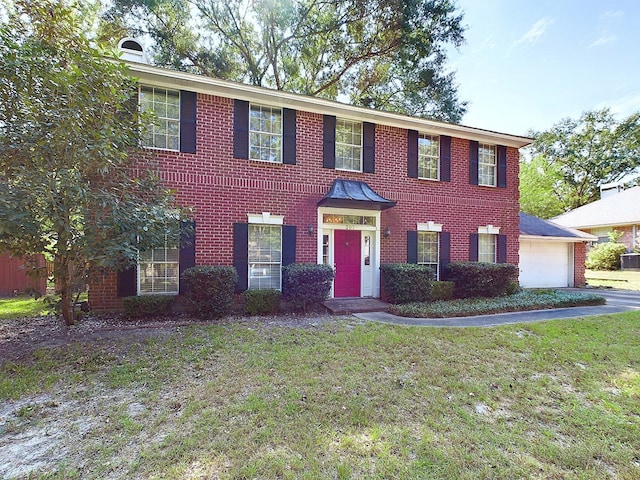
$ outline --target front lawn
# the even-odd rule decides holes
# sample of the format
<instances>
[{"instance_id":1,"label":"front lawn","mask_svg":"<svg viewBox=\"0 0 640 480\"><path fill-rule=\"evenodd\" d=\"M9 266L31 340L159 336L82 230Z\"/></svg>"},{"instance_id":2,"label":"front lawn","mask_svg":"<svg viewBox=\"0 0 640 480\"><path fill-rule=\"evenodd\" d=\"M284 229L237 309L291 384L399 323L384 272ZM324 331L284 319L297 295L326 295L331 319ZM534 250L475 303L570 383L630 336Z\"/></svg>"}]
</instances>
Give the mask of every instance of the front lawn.
<instances>
[{"instance_id":1,"label":"front lawn","mask_svg":"<svg viewBox=\"0 0 640 480\"><path fill-rule=\"evenodd\" d=\"M592 287L603 287L627 290L640 291L640 272L634 271L603 271L587 270L585 274L587 284Z\"/></svg>"},{"instance_id":2,"label":"front lawn","mask_svg":"<svg viewBox=\"0 0 640 480\"><path fill-rule=\"evenodd\" d=\"M264 321L238 321L214 325L128 331L115 338L113 331L93 335L82 343L50 347L0 365L0 478L18 472L19 478L222 478L346 479L431 478L552 478L563 479L640 478L640 348L640 312L615 315L486 328L441 328L403 327L361 322L352 318L306 322L305 328L269 325Z\"/></svg>"},{"instance_id":3,"label":"front lawn","mask_svg":"<svg viewBox=\"0 0 640 480\"><path fill-rule=\"evenodd\" d=\"M607 303L604 298L595 294L578 292L568 292L552 290L526 290L509 296L492 298L479 298L394 305L389 308L389 312L400 316L418 318L444 318L521 311L580 306L601 305Z\"/></svg>"}]
</instances>

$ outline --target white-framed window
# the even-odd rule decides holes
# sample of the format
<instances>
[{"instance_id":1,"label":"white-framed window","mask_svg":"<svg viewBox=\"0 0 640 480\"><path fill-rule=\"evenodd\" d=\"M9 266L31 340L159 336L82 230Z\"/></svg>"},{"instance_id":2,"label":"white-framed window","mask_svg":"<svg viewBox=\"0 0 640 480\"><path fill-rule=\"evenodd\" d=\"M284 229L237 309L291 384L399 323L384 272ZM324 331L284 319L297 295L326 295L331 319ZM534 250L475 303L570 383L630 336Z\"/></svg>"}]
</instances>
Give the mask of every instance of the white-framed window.
<instances>
[{"instance_id":1,"label":"white-framed window","mask_svg":"<svg viewBox=\"0 0 640 480\"><path fill-rule=\"evenodd\" d=\"M478 184L485 186L496 186L496 177L497 163L496 146L480 143L478 147Z\"/></svg>"},{"instance_id":2,"label":"white-framed window","mask_svg":"<svg viewBox=\"0 0 640 480\"><path fill-rule=\"evenodd\" d=\"M434 231L418 231L418 264L425 265L431 267L436 275L436 279L439 279L439 233Z\"/></svg>"},{"instance_id":3,"label":"white-framed window","mask_svg":"<svg viewBox=\"0 0 640 480\"><path fill-rule=\"evenodd\" d=\"M179 242L177 238L166 236L164 247L156 248L151 250L139 252L138 271L138 292L140 295L151 294L178 294L179 290Z\"/></svg>"},{"instance_id":4,"label":"white-framed window","mask_svg":"<svg viewBox=\"0 0 640 480\"><path fill-rule=\"evenodd\" d=\"M492 234L478 233L478 261L481 262L492 263L496 263L497 253L497 235Z\"/></svg>"},{"instance_id":5,"label":"white-framed window","mask_svg":"<svg viewBox=\"0 0 640 480\"><path fill-rule=\"evenodd\" d=\"M248 254L249 271L248 280L248 289L281 289L282 255L282 226L270 224L255 224L249 223Z\"/></svg>"},{"instance_id":6,"label":"white-framed window","mask_svg":"<svg viewBox=\"0 0 640 480\"><path fill-rule=\"evenodd\" d=\"M362 172L362 156L363 134L362 123L340 119L336 119L336 155L335 168L337 169Z\"/></svg>"},{"instance_id":7,"label":"white-framed window","mask_svg":"<svg viewBox=\"0 0 640 480\"><path fill-rule=\"evenodd\" d=\"M140 110L143 112L148 112L153 114L153 121L144 134L142 140L142 146L146 147L179 151L180 145L180 92L156 87L145 86L141 86L139 93Z\"/></svg>"},{"instance_id":8,"label":"white-framed window","mask_svg":"<svg viewBox=\"0 0 640 480\"><path fill-rule=\"evenodd\" d=\"M440 146L439 136L435 135L419 135L418 140L418 177L423 179L438 180L439 176Z\"/></svg>"},{"instance_id":9,"label":"white-framed window","mask_svg":"<svg viewBox=\"0 0 640 480\"><path fill-rule=\"evenodd\" d=\"M271 107L251 104L249 112L249 159L254 160L276 163L282 163L282 134L283 128L282 113L282 109Z\"/></svg>"}]
</instances>

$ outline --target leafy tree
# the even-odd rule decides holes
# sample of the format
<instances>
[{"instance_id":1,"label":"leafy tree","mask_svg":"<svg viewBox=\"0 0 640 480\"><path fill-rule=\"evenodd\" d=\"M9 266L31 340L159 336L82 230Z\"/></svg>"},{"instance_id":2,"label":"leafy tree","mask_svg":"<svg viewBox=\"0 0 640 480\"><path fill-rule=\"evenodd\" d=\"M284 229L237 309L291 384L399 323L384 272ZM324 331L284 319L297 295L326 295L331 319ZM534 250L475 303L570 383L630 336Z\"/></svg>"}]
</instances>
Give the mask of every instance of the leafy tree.
<instances>
[{"instance_id":1,"label":"leafy tree","mask_svg":"<svg viewBox=\"0 0 640 480\"><path fill-rule=\"evenodd\" d=\"M143 155L134 165L128 154L138 143L142 125L135 103L136 87L121 63L105 60L103 52L93 47L79 26L82 12L62 1L44 0L37 2L17 0L13 6L7 7L0 29L0 249L24 256L44 253L53 260L56 289L61 299L61 312L68 326L74 322L72 283L79 278L108 269L120 269L136 261L138 249L146 249L163 244L166 235L176 235L181 212L173 207L172 198L153 173L153 157Z\"/></svg>"},{"instance_id":2,"label":"leafy tree","mask_svg":"<svg viewBox=\"0 0 640 480\"><path fill-rule=\"evenodd\" d=\"M400 1L374 0L191 0L114 0L113 5L103 16L101 38L114 40L127 32L134 36L146 35L152 39L155 62L161 65L255 85L333 99L348 99L353 104L458 122L466 110L466 103L458 100L454 74L445 72L446 49L449 45L460 46L463 41L462 17L451 0L410 0Z\"/></svg>"},{"instance_id":3,"label":"leafy tree","mask_svg":"<svg viewBox=\"0 0 640 480\"><path fill-rule=\"evenodd\" d=\"M522 161L520 165L520 207L523 212L542 218L551 218L564 212L562 186L562 174L557 165L548 161L546 157L539 155L528 161Z\"/></svg>"},{"instance_id":4,"label":"leafy tree","mask_svg":"<svg viewBox=\"0 0 640 480\"><path fill-rule=\"evenodd\" d=\"M547 131L533 135L537 138L532 146L533 157L542 157L535 164L532 160L532 166L522 165L524 172L521 176L521 191L526 194L528 213L544 211L544 205L550 198L557 199L562 212L571 210L599 199L599 185L619 181L629 174L638 173L637 169L640 164L640 111L618 122L607 108L584 113L578 120L564 119ZM552 178L539 183L541 170ZM557 205L553 205L553 212L542 216L549 217L556 213ZM533 197L530 192L538 197L538 203Z\"/></svg>"}]
</instances>

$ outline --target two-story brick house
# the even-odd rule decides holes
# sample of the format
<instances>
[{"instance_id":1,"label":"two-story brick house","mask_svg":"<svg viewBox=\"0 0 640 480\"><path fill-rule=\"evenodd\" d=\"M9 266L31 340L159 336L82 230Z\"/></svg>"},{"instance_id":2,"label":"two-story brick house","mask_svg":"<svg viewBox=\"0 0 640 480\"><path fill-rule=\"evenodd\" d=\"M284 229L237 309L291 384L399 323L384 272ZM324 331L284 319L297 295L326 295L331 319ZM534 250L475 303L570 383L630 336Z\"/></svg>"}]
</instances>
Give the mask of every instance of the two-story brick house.
<instances>
[{"instance_id":1,"label":"two-story brick house","mask_svg":"<svg viewBox=\"0 0 640 480\"><path fill-rule=\"evenodd\" d=\"M467 260L518 263L519 209L518 178L519 148L531 142L528 138L346 105L342 103L261 88L131 62L131 74L140 79L140 108L155 111L158 121L143 143L154 150L165 184L176 190L179 203L194 208L195 239L181 249L170 241L165 248L141 253L138 267L109 276L90 286L90 302L93 309L119 309L122 296L153 293L179 293L179 272L192 265L233 265L238 269L238 288L281 288L281 267L293 262L325 263L335 267L336 274L331 294L336 297L379 297L381 263L408 262L429 264L439 273L446 262Z\"/></svg>"}]
</instances>

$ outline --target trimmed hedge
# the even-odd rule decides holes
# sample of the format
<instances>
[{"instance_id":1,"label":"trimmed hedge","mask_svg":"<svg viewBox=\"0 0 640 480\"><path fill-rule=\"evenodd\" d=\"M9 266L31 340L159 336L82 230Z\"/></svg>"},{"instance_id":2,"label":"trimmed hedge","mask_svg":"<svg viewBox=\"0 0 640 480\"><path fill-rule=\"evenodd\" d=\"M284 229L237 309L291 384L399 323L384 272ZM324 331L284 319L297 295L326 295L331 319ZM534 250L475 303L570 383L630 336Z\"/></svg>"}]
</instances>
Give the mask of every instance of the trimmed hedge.
<instances>
[{"instance_id":1,"label":"trimmed hedge","mask_svg":"<svg viewBox=\"0 0 640 480\"><path fill-rule=\"evenodd\" d=\"M517 291L519 287L518 282L518 277L519 271L517 266L512 264L503 264L476 262L453 262L448 264L445 273L446 279L455 283L454 297L459 298L488 297L496 297L510 295Z\"/></svg>"},{"instance_id":2,"label":"trimmed hedge","mask_svg":"<svg viewBox=\"0 0 640 480\"><path fill-rule=\"evenodd\" d=\"M440 301L429 303L424 302L390 306L388 312L399 316L415 318L446 318L532 310L585 306L604 305L607 301L602 297L591 293L575 292L567 292L551 290L525 290L512 295L496 298L472 298L447 301Z\"/></svg>"},{"instance_id":3,"label":"trimmed hedge","mask_svg":"<svg viewBox=\"0 0 640 480\"><path fill-rule=\"evenodd\" d=\"M280 308L281 292L274 289L268 289L266 290L247 290L242 293L245 303L245 310L247 314L252 315L277 314Z\"/></svg>"},{"instance_id":4,"label":"trimmed hedge","mask_svg":"<svg viewBox=\"0 0 640 480\"><path fill-rule=\"evenodd\" d=\"M620 270L621 266L621 261L620 256L627 252L627 247L623 244L610 242L606 243L598 244L589 250L585 261L586 268L594 270Z\"/></svg>"},{"instance_id":5,"label":"trimmed hedge","mask_svg":"<svg viewBox=\"0 0 640 480\"><path fill-rule=\"evenodd\" d=\"M231 309L237 278L235 267L219 266L197 266L185 270L181 276L181 284L186 302L192 312L202 318L219 318L228 314Z\"/></svg>"},{"instance_id":6,"label":"trimmed hedge","mask_svg":"<svg viewBox=\"0 0 640 480\"><path fill-rule=\"evenodd\" d=\"M172 311L172 305L175 297L171 295L143 295L139 296L131 296L123 298L123 305L125 315L130 318L139 318L155 316L163 316L170 315Z\"/></svg>"},{"instance_id":7,"label":"trimmed hedge","mask_svg":"<svg viewBox=\"0 0 640 480\"><path fill-rule=\"evenodd\" d=\"M400 304L414 302L427 301L430 297L432 289L432 281L435 276L434 272L430 267L414 264L399 263L397 264L384 264L380 266L383 297L386 301L395 304Z\"/></svg>"},{"instance_id":8,"label":"trimmed hedge","mask_svg":"<svg viewBox=\"0 0 640 480\"><path fill-rule=\"evenodd\" d=\"M429 297L429 301L441 301L452 300L454 293L454 283L449 281L433 281L431 285L431 291Z\"/></svg>"},{"instance_id":9,"label":"trimmed hedge","mask_svg":"<svg viewBox=\"0 0 640 480\"><path fill-rule=\"evenodd\" d=\"M284 297L291 303L293 307L299 310L306 311L312 306L320 303L328 297L334 276L334 271L330 266L321 264L299 263L294 263L283 267L282 288Z\"/></svg>"}]
</instances>

